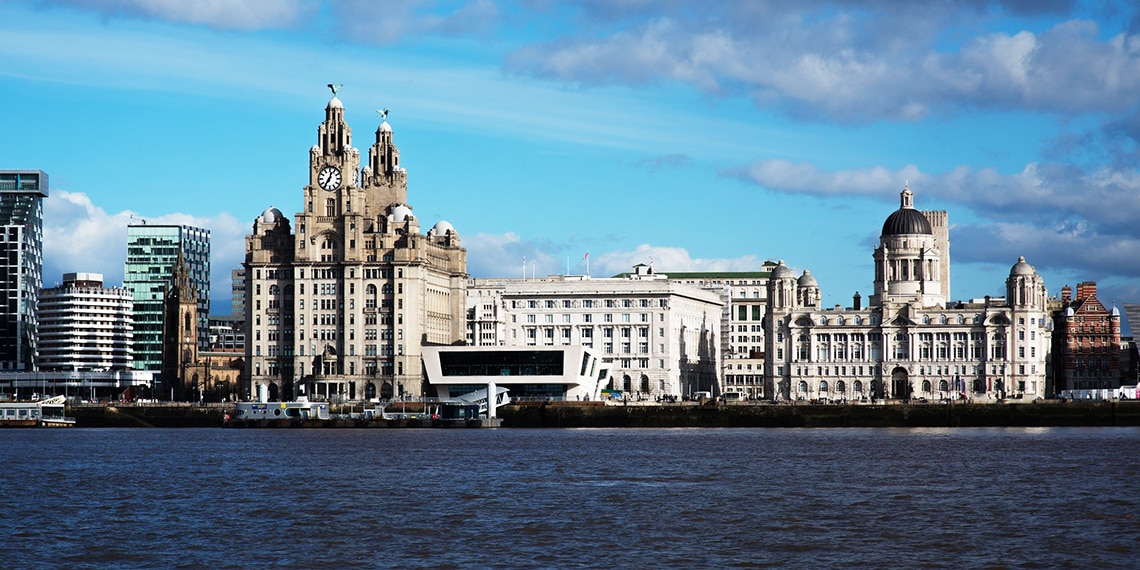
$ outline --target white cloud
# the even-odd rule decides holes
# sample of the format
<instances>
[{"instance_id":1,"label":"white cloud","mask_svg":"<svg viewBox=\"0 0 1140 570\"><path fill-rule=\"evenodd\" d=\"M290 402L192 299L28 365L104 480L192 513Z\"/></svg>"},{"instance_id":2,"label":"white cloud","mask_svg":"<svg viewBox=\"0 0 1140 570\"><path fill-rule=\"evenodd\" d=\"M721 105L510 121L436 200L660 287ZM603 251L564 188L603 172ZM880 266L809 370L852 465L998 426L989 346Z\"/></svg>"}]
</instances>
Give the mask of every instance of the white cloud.
<instances>
[{"instance_id":1,"label":"white cloud","mask_svg":"<svg viewBox=\"0 0 1140 570\"><path fill-rule=\"evenodd\" d=\"M933 112L978 108L1076 113L1121 111L1133 105L1140 82L1140 39L1124 33L1102 39L1097 23L1078 19L1063 21L1049 29L975 34L975 29L1022 24L1000 11L987 11L971 1L910 8L894 3L782 3L755 9L747 2L720 2L698 11L646 5L637 19L625 11L600 34L594 29L518 49L506 62L510 69L586 84L638 84L659 81L685 82L709 94L749 94L760 104L781 107L800 115L824 116L846 122L862 122L880 119L918 120ZM1065 7L1049 6L1043 11L1054 12Z\"/></svg>"},{"instance_id":2,"label":"white cloud","mask_svg":"<svg viewBox=\"0 0 1140 570\"><path fill-rule=\"evenodd\" d=\"M587 274L586 250L575 250L576 245L557 244L541 241L525 241L515 233L501 235L483 234L463 238L463 245L468 249L468 272L475 277L523 277L523 260L526 259L526 277L568 273L578 275ZM685 248L642 244L631 250L589 251L589 275L596 277L607 277L631 271L634 265L652 263L656 272L680 272L760 271L764 260L748 255L737 258L693 258Z\"/></svg>"},{"instance_id":3,"label":"white cloud","mask_svg":"<svg viewBox=\"0 0 1140 570\"><path fill-rule=\"evenodd\" d=\"M129 210L111 214L94 204L86 194L53 189L44 203L44 259L43 278L45 286L60 282L64 273L75 272L103 273L106 285L113 286L122 285L126 251L127 225L139 222L142 218ZM239 267L244 258L244 237L251 230L229 214L223 212L211 217L199 217L176 213L146 219L147 223L164 224L184 224L208 229L211 233L211 301L223 301L231 296L231 270Z\"/></svg>"},{"instance_id":4,"label":"white cloud","mask_svg":"<svg viewBox=\"0 0 1140 570\"><path fill-rule=\"evenodd\" d=\"M964 166L941 174L924 173L912 165L896 170L877 167L827 172L807 163L768 160L737 170L734 174L772 191L817 196L862 196L895 200L905 180L916 194L916 207L929 209L934 202L961 206L969 216L991 220L985 224L955 225L953 208L950 213L952 252L956 260L1001 263L1024 255L1045 267L1083 271L1091 275L1140 276L1140 241L1134 221L1140 218L1140 172L1103 168L1090 172L1055 164L1029 164L1021 172L1007 175L991 169L974 170Z\"/></svg>"},{"instance_id":5,"label":"white cloud","mask_svg":"<svg viewBox=\"0 0 1140 570\"><path fill-rule=\"evenodd\" d=\"M220 29L250 30L290 26L303 17L315 12L318 4L312 0L90 0L39 0L36 4L47 6L70 7L83 9L101 14L106 17L129 17L158 20L175 23L202 25Z\"/></svg>"}]
</instances>

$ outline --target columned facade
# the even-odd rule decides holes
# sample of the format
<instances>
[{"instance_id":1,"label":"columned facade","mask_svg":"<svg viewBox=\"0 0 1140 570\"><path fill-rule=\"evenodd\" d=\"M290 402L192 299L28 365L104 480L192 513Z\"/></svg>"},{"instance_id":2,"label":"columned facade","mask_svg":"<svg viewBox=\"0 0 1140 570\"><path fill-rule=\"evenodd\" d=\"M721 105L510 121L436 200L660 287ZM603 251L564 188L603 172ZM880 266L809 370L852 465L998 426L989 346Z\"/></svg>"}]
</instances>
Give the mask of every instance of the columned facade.
<instances>
[{"instance_id":1,"label":"columned facade","mask_svg":"<svg viewBox=\"0 0 1140 570\"><path fill-rule=\"evenodd\" d=\"M849 308L822 309L819 285L807 269L798 277L782 260L772 271L768 284L768 314L765 321L767 397L774 400L815 401L935 400L960 399L991 401L1008 398L1031 399L1044 396L1050 332L1045 286L1039 274L1022 257L1011 269L1006 284L1006 297L947 302L949 264L946 212L920 212L914 209L912 191L904 187L899 208L887 218L874 253L874 293L865 309L857 292Z\"/></svg>"}]
</instances>

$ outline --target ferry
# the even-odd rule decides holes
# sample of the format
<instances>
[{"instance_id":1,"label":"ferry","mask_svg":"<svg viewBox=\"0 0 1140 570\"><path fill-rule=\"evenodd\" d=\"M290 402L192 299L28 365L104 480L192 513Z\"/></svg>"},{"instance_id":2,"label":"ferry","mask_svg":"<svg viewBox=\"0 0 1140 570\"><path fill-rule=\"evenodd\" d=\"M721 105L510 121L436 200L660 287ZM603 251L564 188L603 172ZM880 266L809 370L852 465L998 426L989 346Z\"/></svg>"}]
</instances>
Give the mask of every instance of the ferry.
<instances>
[{"instance_id":1,"label":"ferry","mask_svg":"<svg viewBox=\"0 0 1140 570\"><path fill-rule=\"evenodd\" d=\"M231 416L227 416L227 422L244 423L248 422L259 423L275 420L289 421L324 420L330 420L329 404L324 402L309 402L306 398L302 397L294 401L282 402L237 402Z\"/></svg>"},{"instance_id":2,"label":"ferry","mask_svg":"<svg viewBox=\"0 0 1140 570\"><path fill-rule=\"evenodd\" d=\"M6 402L0 402L0 427L73 427L76 419L65 416L65 404L66 398L62 396L57 396L40 401Z\"/></svg>"}]
</instances>

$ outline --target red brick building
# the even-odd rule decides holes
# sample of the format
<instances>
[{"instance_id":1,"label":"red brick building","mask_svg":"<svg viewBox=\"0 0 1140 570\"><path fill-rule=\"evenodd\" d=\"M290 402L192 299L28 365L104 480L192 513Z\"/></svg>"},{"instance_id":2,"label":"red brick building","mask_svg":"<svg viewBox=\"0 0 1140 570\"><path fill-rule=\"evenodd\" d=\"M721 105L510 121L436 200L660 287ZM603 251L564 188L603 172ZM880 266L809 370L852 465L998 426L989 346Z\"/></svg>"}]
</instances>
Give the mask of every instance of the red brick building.
<instances>
[{"instance_id":1,"label":"red brick building","mask_svg":"<svg viewBox=\"0 0 1140 570\"><path fill-rule=\"evenodd\" d=\"M1096 296L1096 282L1089 281L1078 284L1075 298L1068 284L1061 289L1062 308L1054 313L1053 352L1056 391L1079 389L1116 388L1121 385L1121 318L1118 308L1106 309Z\"/></svg>"}]
</instances>

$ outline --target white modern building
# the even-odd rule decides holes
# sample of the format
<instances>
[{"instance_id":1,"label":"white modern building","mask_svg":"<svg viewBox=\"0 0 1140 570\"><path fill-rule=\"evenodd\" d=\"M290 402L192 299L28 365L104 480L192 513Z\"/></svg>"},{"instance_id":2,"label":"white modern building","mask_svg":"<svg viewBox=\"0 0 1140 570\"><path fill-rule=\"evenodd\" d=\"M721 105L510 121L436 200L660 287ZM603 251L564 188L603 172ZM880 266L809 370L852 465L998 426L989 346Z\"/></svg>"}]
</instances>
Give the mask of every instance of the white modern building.
<instances>
[{"instance_id":1,"label":"white modern building","mask_svg":"<svg viewBox=\"0 0 1140 570\"><path fill-rule=\"evenodd\" d=\"M949 399L965 398L976 401L994 401L1006 398L1034 399L1046 395L1046 375L1051 327L1044 281L1022 257L1012 267L1006 282L1006 297L948 301L950 261L946 211L920 212L914 208L912 191L903 188L900 207L884 221L878 246L874 249L874 292L865 308L856 293L851 307L822 308L820 285L806 268L798 277L782 260L772 271L767 288L768 314L764 323L766 344L766 397L778 400Z\"/></svg>"},{"instance_id":2,"label":"white modern building","mask_svg":"<svg viewBox=\"0 0 1140 570\"><path fill-rule=\"evenodd\" d=\"M102 273L68 273L63 275L63 284L41 290L39 305L39 335L40 368L44 370L128 370L132 368L133 318L133 293L124 287L104 287Z\"/></svg>"},{"instance_id":3,"label":"white modern building","mask_svg":"<svg viewBox=\"0 0 1140 570\"><path fill-rule=\"evenodd\" d=\"M596 401L602 399L602 388L609 375L609 369L592 350L580 345L538 346L428 346L423 348L424 367L430 387L427 395L443 401L487 389L489 385L508 389L511 401Z\"/></svg>"},{"instance_id":4,"label":"white modern building","mask_svg":"<svg viewBox=\"0 0 1140 570\"><path fill-rule=\"evenodd\" d=\"M476 346L531 347L582 346L596 352L609 372L600 389L620 391L630 398L653 399L688 396L700 391L715 391L722 359L720 338L724 303L720 294L671 281L667 276L654 273L645 266L638 266L630 276L611 278L591 278L583 276L555 276L527 279L470 279L467 289L470 343Z\"/></svg>"}]
</instances>

